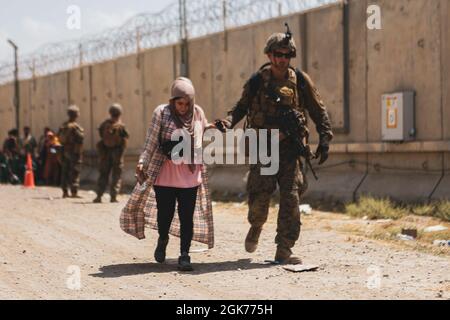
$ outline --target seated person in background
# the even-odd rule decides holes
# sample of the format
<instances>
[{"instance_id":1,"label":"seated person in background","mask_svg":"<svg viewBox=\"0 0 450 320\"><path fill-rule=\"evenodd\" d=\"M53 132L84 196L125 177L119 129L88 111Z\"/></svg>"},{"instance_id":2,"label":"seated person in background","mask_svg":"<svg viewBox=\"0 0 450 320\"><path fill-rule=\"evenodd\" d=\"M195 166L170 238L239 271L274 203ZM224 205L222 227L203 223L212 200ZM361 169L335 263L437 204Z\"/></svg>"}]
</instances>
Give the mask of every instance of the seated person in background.
<instances>
[{"instance_id":1,"label":"seated person in background","mask_svg":"<svg viewBox=\"0 0 450 320\"><path fill-rule=\"evenodd\" d=\"M50 130L47 134L47 138L45 142L45 164L43 176L44 180L47 185L51 185L56 186L60 184L61 162L61 144L57 136Z\"/></svg>"}]
</instances>

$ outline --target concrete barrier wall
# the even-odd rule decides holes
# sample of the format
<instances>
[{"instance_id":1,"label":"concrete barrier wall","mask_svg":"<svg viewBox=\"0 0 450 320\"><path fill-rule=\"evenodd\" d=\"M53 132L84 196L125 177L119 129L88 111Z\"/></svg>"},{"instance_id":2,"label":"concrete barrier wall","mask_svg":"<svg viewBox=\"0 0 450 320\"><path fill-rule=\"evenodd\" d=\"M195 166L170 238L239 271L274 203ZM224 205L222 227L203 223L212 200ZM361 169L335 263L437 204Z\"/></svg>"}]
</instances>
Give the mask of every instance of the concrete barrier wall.
<instances>
[{"instance_id":1,"label":"concrete barrier wall","mask_svg":"<svg viewBox=\"0 0 450 320\"><path fill-rule=\"evenodd\" d=\"M110 61L98 65L94 65L90 68L91 86L90 84L91 92L91 103L92 139L92 143L95 144L99 139L98 128L104 119L108 117L108 106L116 101L118 92L116 88L116 76L115 61Z\"/></svg>"},{"instance_id":2,"label":"concrete barrier wall","mask_svg":"<svg viewBox=\"0 0 450 320\"><path fill-rule=\"evenodd\" d=\"M372 1L382 7L383 19L383 30L371 31L367 32L368 89L369 129L369 141L379 141L381 137L381 110L380 106L382 94L395 91L412 90L416 91L416 115L417 139L422 140L437 140L442 139L442 99L440 31L440 1L430 0L411 1L405 0L390 1L386 0Z\"/></svg>"},{"instance_id":3,"label":"concrete barrier wall","mask_svg":"<svg viewBox=\"0 0 450 320\"><path fill-rule=\"evenodd\" d=\"M450 12L450 0L440 0L440 14L441 30L440 28L441 36L441 61L442 91L442 101L443 111L442 115L443 127L443 131L444 139L450 139L450 58Z\"/></svg>"},{"instance_id":4,"label":"concrete barrier wall","mask_svg":"<svg viewBox=\"0 0 450 320\"><path fill-rule=\"evenodd\" d=\"M345 10L341 3L229 30L188 41L189 74L197 90L197 103L203 107L209 120L224 117L226 113L239 99L245 82L268 58L262 53L266 40L274 32L284 32L284 21L289 22L299 53L293 64L306 70L315 82L329 111L334 128L344 128L348 109L348 131L336 133L332 155L326 167L321 169L321 182L310 181L309 195L340 194L339 198L348 199L366 193L381 195L394 193L404 198L403 190L407 190L412 197L448 198L450 161L449 150L445 143L450 137L450 0L350 0L348 7L348 65L344 64ZM107 109L111 102L120 102L125 109L124 120L130 131L131 137L127 160L133 161L143 145L146 131L155 107L168 101L171 81L180 73L180 45L174 45L144 51L138 54L49 76L21 82L21 123L30 125L34 134L40 136L44 127L48 125L55 129L65 120L65 109L69 102L77 104L81 110L80 121L86 132L86 149L93 152L98 138L97 127L108 116ZM417 141L424 143L408 152L395 145L386 152L377 152L369 143L381 143L381 94L402 90L414 90L416 94L416 117ZM11 84L0 87L0 139L4 139L7 129L14 127L13 88ZM373 3L381 7L382 30L370 30L366 27L367 7ZM348 72L348 102L345 98L345 72ZM218 182L222 180L219 167L213 171ZM312 129L311 143L317 143L317 136ZM414 180L421 185L416 188L410 188ZM382 188L385 182L390 188Z\"/></svg>"},{"instance_id":5,"label":"concrete barrier wall","mask_svg":"<svg viewBox=\"0 0 450 320\"><path fill-rule=\"evenodd\" d=\"M15 110L13 96L14 98L14 88L12 84L8 85L2 86L0 88L0 137L2 144L3 148L3 141L7 136L7 132L15 126Z\"/></svg>"},{"instance_id":6,"label":"concrete barrier wall","mask_svg":"<svg viewBox=\"0 0 450 320\"><path fill-rule=\"evenodd\" d=\"M28 126L33 127L32 122L33 124L33 120L31 114L31 94L32 82L29 80L25 81L20 82L20 101L21 101L19 117L20 117L20 123L24 126Z\"/></svg>"},{"instance_id":7,"label":"concrete barrier wall","mask_svg":"<svg viewBox=\"0 0 450 320\"><path fill-rule=\"evenodd\" d=\"M168 103L170 96L170 86L177 73L174 65L176 46L168 46L149 50L143 53L143 82L144 100L143 104L144 120L144 129L146 131L151 121L152 112L158 105ZM140 148L143 144L143 141L141 141Z\"/></svg>"},{"instance_id":8,"label":"concrete barrier wall","mask_svg":"<svg viewBox=\"0 0 450 320\"><path fill-rule=\"evenodd\" d=\"M69 99L68 88L68 72L64 72L51 76L48 81L49 88L48 89L48 106L49 120L48 125L52 128L58 128L67 116L67 108Z\"/></svg>"},{"instance_id":9,"label":"concrete barrier wall","mask_svg":"<svg viewBox=\"0 0 450 320\"><path fill-rule=\"evenodd\" d=\"M84 146L86 150L93 150L94 146L94 134L96 134L93 129L91 102L91 89L90 85L91 81L90 74L90 67L82 67L84 68L75 69L68 72L68 80L69 102L76 105L80 108L80 115L79 122L85 131L85 142Z\"/></svg>"},{"instance_id":10,"label":"concrete barrier wall","mask_svg":"<svg viewBox=\"0 0 450 320\"><path fill-rule=\"evenodd\" d=\"M49 82L50 78L48 75L47 77L37 78L32 81L30 92L30 103L32 123L32 133L37 137L42 135L45 127L49 126L50 119L49 118L49 99L50 95L49 90ZM59 128L54 126L53 130L57 130Z\"/></svg>"},{"instance_id":11,"label":"concrete barrier wall","mask_svg":"<svg viewBox=\"0 0 450 320\"><path fill-rule=\"evenodd\" d=\"M128 130L130 134L129 147L131 149L137 149L141 148L145 130L144 125L143 102L142 93L143 89L142 84L142 74L140 61L141 57L137 56L130 56L125 58L120 59L115 62L115 74L117 95L116 99L123 107L126 111L123 116L123 120L128 126ZM103 109L107 108L109 106L105 105Z\"/></svg>"},{"instance_id":12,"label":"concrete barrier wall","mask_svg":"<svg viewBox=\"0 0 450 320\"><path fill-rule=\"evenodd\" d=\"M333 126L341 129L344 125L344 80L343 63L344 59L343 52L343 10L342 6L338 5L325 10L317 10L307 14L307 71L313 80L318 86L320 94L326 103Z\"/></svg>"}]
</instances>

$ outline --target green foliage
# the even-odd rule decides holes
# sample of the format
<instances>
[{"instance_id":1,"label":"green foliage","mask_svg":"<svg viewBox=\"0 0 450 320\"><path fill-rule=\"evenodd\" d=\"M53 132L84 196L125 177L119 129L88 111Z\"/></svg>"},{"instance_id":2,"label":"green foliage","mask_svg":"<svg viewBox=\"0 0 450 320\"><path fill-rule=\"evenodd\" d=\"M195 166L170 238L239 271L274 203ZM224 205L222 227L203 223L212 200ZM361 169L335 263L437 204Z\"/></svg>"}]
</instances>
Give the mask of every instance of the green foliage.
<instances>
[{"instance_id":1,"label":"green foliage","mask_svg":"<svg viewBox=\"0 0 450 320\"><path fill-rule=\"evenodd\" d=\"M365 196L360 198L358 202L346 204L345 208L345 212L351 216L360 218L367 216L367 218L371 220L380 219L392 219L396 220L410 213L421 216L429 216L438 218L446 221L450 221L450 201L445 201L445 200L429 204L404 206L395 203L388 199L378 199Z\"/></svg>"},{"instance_id":2,"label":"green foliage","mask_svg":"<svg viewBox=\"0 0 450 320\"><path fill-rule=\"evenodd\" d=\"M395 205L391 200L387 199L377 199L370 197L361 197L357 203L351 203L346 205L345 212L351 216L356 217L366 217L371 220L382 219L392 219L396 220L404 216L408 212L403 208Z\"/></svg>"}]
</instances>

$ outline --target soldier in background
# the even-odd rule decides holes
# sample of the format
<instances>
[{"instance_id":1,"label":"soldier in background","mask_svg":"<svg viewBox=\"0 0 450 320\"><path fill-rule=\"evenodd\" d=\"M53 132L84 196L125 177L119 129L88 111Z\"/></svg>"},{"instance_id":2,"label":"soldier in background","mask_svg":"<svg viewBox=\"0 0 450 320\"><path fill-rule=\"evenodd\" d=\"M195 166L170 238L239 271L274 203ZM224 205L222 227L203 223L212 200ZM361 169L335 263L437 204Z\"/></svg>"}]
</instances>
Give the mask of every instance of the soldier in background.
<instances>
[{"instance_id":1,"label":"soldier in background","mask_svg":"<svg viewBox=\"0 0 450 320\"><path fill-rule=\"evenodd\" d=\"M16 129L12 129L8 131L8 136L5 140L3 144L3 152L7 158L14 158L14 157L18 158L20 154L20 146L19 131Z\"/></svg>"},{"instance_id":2,"label":"soldier in background","mask_svg":"<svg viewBox=\"0 0 450 320\"><path fill-rule=\"evenodd\" d=\"M36 156L37 142L35 138L31 135L31 130L29 126L25 126L23 129L24 136L22 142L21 141L22 152L25 157L28 153L30 153L34 161Z\"/></svg>"},{"instance_id":3,"label":"soldier in background","mask_svg":"<svg viewBox=\"0 0 450 320\"><path fill-rule=\"evenodd\" d=\"M121 122L122 108L119 104L112 104L109 110L110 118L104 121L99 128L99 134L101 139L97 145L97 147L99 158L99 169L100 175L98 181L97 196L93 203L101 203L103 195L107 187L110 173L112 173L112 179L110 189L110 200L112 203L117 202L117 196L120 191L121 185L121 178L124 162L124 153L129 135L124 124Z\"/></svg>"},{"instance_id":4,"label":"soldier in background","mask_svg":"<svg viewBox=\"0 0 450 320\"><path fill-rule=\"evenodd\" d=\"M296 57L296 45L288 28L287 34L277 33L269 37L264 52L271 62L263 66L246 84L241 98L232 110L228 111L228 118L218 121L222 130L234 128L240 120L247 116L247 128L258 129L281 129L283 120L279 113L283 106L296 110L301 116L305 125L298 129L301 134L299 139L307 139L308 131L306 124L306 114L307 112L315 124L320 140L316 155L320 159L319 164L324 163L328 157L329 143L333 136L331 125L325 106L312 80L305 72L293 69L290 65L291 58ZM263 226L267 220L271 195L275 191L278 183L280 191L280 207L278 215L277 235L275 240L277 247L275 258L276 262L286 264L298 264L302 262L299 258L292 255L292 249L299 237L301 226L299 207L301 194L306 190L307 183L303 170L303 164L298 156L293 153L295 149L292 139L280 134L279 151L280 164L278 173L274 175L260 175L261 164L251 165L247 185L247 189L249 196L249 206L248 219L251 226L245 241L245 251L252 253L257 249L258 242Z\"/></svg>"},{"instance_id":5,"label":"soldier in background","mask_svg":"<svg viewBox=\"0 0 450 320\"><path fill-rule=\"evenodd\" d=\"M58 132L58 138L62 146L61 167L61 185L63 192L63 198L69 197L68 190L70 188L72 198L79 198L78 192L81 168L82 160L82 152L84 137L84 130L76 121L79 116L80 112L79 108L74 105L68 107L68 113L69 120L61 126Z\"/></svg>"},{"instance_id":6,"label":"soldier in background","mask_svg":"<svg viewBox=\"0 0 450 320\"><path fill-rule=\"evenodd\" d=\"M0 184L3 183L8 183L10 179L10 171L7 159L2 150L0 150Z\"/></svg>"},{"instance_id":7,"label":"soldier in background","mask_svg":"<svg viewBox=\"0 0 450 320\"><path fill-rule=\"evenodd\" d=\"M7 174L7 178L9 182L13 184L17 184L21 182L20 176L23 178L24 171L23 167L23 163L20 156L20 145L19 132L17 129L13 129L8 132L8 136L3 143L3 147L2 151L3 155L3 168Z\"/></svg>"}]
</instances>

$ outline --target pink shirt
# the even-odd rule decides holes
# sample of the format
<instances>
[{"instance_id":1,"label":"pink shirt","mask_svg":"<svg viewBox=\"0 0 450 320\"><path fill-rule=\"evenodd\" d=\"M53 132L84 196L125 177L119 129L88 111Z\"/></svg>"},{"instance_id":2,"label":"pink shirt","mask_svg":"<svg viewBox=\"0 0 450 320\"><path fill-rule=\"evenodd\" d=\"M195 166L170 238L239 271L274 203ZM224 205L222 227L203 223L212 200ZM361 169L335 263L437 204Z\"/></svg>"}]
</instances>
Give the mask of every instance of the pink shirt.
<instances>
[{"instance_id":1,"label":"pink shirt","mask_svg":"<svg viewBox=\"0 0 450 320\"><path fill-rule=\"evenodd\" d=\"M167 159L163 164L161 168L158 176L154 184L156 186L164 187L183 188L192 188L200 186L202 183L202 165L196 165L195 168L194 173L191 172L187 164L176 164L170 160ZM200 138L196 140L196 148L201 147L203 133L208 123L206 118L202 111L201 118L197 123L195 127L196 130L195 135Z\"/></svg>"},{"instance_id":2,"label":"pink shirt","mask_svg":"<svg viewBox=\"0 0 450 320\"><path fill-rule=\"evenodd\" d=\"M196 165L194 173L191 172L187 164L175 164L170 160L166 160L163 164L160 171L155 183L155 186L167 187L180 188L192 188L197 187L202 184L201 165Z\"/></svg>"}]
</instances>

